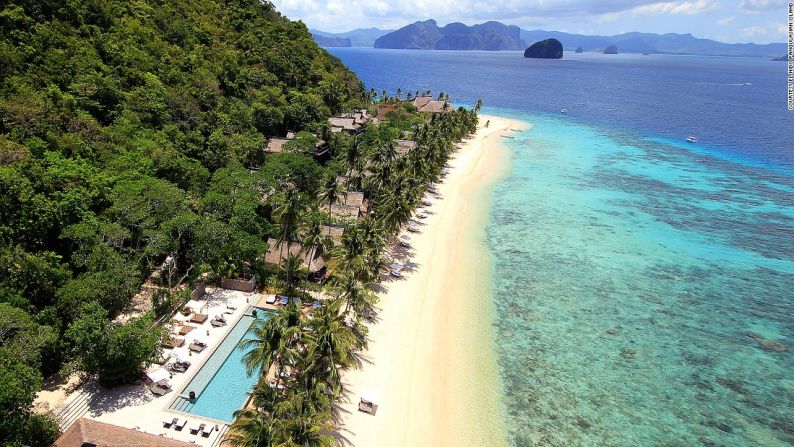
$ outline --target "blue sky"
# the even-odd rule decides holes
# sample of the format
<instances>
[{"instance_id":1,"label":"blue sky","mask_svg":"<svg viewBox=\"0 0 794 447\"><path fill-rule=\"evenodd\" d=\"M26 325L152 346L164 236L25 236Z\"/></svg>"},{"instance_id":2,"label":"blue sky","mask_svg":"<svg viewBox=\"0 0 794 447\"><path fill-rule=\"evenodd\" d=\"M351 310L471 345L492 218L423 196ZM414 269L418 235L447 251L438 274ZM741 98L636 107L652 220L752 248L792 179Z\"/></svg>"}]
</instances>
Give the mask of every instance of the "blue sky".
<instances>
[{"instance_id":1,"label":"blue sky","mask_svg":"<svg viewBox=\"0 0 794 447\"><path fill-rule=\"evenodd\" d=\"M613 35L629 31L691 33L696 36L727 42L785 42L787 0L781 0L580 0L272 0L279 10L293 20L302 20L311 28L334 32L346 31L361 27L398 28L414 21L434 18L442 25L457 21L471 25L490 20L495 20L529 29L545 29L587 34Z\"/></svg>"}]
</instances>

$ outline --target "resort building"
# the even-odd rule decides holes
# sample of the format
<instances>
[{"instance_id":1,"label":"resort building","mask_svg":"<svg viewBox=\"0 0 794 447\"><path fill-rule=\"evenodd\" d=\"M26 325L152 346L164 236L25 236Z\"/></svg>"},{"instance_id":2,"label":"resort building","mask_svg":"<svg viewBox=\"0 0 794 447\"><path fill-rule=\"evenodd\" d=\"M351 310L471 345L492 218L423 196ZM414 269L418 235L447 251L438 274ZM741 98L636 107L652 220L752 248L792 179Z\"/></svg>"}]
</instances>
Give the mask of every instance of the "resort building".
<instances>
[{"instance_id":1,"label":"resort building","mask_svg":"<svg viewBox=\"0 0 794 447\"><path fill-rule=\"evenodd\" d=\"M69 427L55 442L53 447L116 447L120 446L131 447L195 447L195 443L184 442L136 430L105 423L85 418L81 418Z\"/></svg>"},{"instance_id":2,"label":"resort building","mask_svg":"<svg viewBox=\"0 0 794 447\"><path fill-rule=\"evenodd\" d=\"M421 96L414 99L412 103L417 109L419 112L434 113L447 113L453 111L454 109L453 105L447 101L434 100L431 96Z\"/></svg>"},{"instance_id":3,"label":"resort building","mask_svg":"<svg viewBox=\"0 0 794 447\"><path fill-rule=\"evenodd\" d=\"M279 153L284 151L284 144L294 140L296 136L295 132L289 131L285 137L274 136L268 137L267 145L265 149L265 153ZM315 151L314 155L319 156L323 155L329 150L328 146L324 140L318 139L315 143Z\"/></svg>"},{"instance_id":4,"label":"resort building","mask_svg":"<svg viewBox=\"0 0 794 447\"><path fill-rule=\"evenodd\" d=\"M268 238L268 250L265 256L265 262L274 265L280 265L284 258L292 255L300 257L302 266L307 269L312 274L320 273L325 267L325 262L321 255L322 251L317 249L313 249L305 251L300 243L294 242L287 246L286 242L279 244L277 240L273 238Z\"/></svg>"},{"instance_id":5,"label":"resort building","mask_svg":"<svg viewBox=\"0 0 794 447\"><path fill-rule=\"evenodd\" d=\"M323 234L329 235L333 242L334 246L339 246L341 243L341 239L344 234L345 228L341 226L335 225L323 225L322 228Z\"/></svg>"},{"instance_id":6,"label":"resort building","mask_svg":"<svg viewBox=\"0 0 794 447\"><path fill-rule=\"evenodd\" d=\"M399 158L400 157L407 155L410 151L415 149L417 145L416 141L403 139L399 139L394 142L396 142L396 146L395 150Z\"/></svg>"},{"instance_id":7,"label":"resort building","mask_svg":"<svg viewBox=\"0 0 794 447\"><path fill-rule=\"evenodd\" d=\"M347 132L353 134L357 134L364 130L367 123L371 118L366 110L364 109L355 112L342 114L329 118L328 121L331 127L331 133Z\"/></svg>"}]
</instances>

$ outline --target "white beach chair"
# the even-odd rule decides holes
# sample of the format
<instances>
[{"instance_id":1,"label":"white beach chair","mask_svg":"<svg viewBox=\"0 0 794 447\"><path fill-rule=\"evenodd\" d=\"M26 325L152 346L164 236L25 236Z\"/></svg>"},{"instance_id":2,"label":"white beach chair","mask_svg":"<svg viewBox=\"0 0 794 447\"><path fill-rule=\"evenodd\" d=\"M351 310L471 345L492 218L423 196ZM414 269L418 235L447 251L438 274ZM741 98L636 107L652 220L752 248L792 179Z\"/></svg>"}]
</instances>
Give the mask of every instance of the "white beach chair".
<instances>
[{"instance_id":1,"label":"white beach chair","mask_svg":"<svg viewBox=\"0 0 794 447\"><path fill-rule=\"evenodd\" d=\"M191 426L189 430L191 434L197 434L201 431L203 430L206 425L206 424L198 422L196 422Z\"/></svg>"},{"instance_id":2,"label":"white beach chair","mask_svg":"<svg viewBox=\"0 0 794 447\"><path fill-rule=\"evenodd\" d=\"M202 430L202 436L207 437L211 436L210 435L214 430L214 426L210 425L206 425Z\"/></svg>"},{"instance_id":3,"label":"white beach chair","mask_svg":"<svg viewBox=\"0 0 794 447\"><path fill-rule=\"evenodd\" d=\"M186 425L187 424L187 420L185 419L181 419L177 418L176 422L174 422L173 426L177 431L181 431Z\"/></svg>"}]
</instances>

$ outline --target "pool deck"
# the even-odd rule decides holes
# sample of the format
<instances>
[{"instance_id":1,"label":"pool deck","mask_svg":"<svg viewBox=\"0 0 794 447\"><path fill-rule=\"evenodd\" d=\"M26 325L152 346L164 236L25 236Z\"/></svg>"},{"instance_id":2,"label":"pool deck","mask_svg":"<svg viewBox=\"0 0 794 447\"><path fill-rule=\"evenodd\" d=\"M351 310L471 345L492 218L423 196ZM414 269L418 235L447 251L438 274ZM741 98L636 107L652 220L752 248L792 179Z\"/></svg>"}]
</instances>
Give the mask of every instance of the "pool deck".
<instances>
[{"instance_id":1,"label":"pool deck","mask_svg":"<svg viewBox=\"0 0 794 447\"><path fill-rule=\"evenodd\" d=\"M170 438L193 443L200 446L214 447L220 445L221 439L227 428L228 423L170 410L169 406L178 394L190 381L251 305L275 310L276 306L264 305L265 297L257 293L248 293L207 287L208 320L201 324L190 323L196 327L184 336L186 347L195 339L200 339L209 345L202 353L190 352L191 365L185 373L173 373L170 379L171 389L165 396L156 397L143 385L129 385L107 390L90 380L69 396L55 412L64 429L78 418L83 417ZM200 423L217 427L209 437L191 434L189 428ZM187 419L187 424L182 431L163 427L163 420L174 418ZM217 315L226 315L227 325L217 328L211 327L210 320ZM178 313L176 319L187 319ZM161 365L153 365L150 369L157 369ZM227 303L236 309L227 309Z\"/></svg>"}]
</instances>

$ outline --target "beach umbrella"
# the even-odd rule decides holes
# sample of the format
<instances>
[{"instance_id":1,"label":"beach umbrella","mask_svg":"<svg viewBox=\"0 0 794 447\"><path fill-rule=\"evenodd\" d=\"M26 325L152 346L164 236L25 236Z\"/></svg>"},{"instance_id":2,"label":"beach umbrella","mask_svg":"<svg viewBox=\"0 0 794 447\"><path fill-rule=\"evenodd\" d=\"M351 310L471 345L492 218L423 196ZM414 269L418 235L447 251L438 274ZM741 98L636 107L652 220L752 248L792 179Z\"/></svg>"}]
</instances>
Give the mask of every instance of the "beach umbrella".
<instances>
[{"instance_id":1,"label":"beach umbrella","mask_svg":"<svg viewBox=\"0 0 794 447\"><path fill-rule=\"evenodd\" d=\"M205 301L199 301L190 299L186 304L187 307L192 311L196 313L202 313L202 311L206 310L208 303Z\"/></svg>"}]
</instances>

